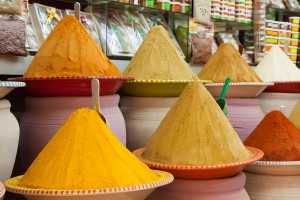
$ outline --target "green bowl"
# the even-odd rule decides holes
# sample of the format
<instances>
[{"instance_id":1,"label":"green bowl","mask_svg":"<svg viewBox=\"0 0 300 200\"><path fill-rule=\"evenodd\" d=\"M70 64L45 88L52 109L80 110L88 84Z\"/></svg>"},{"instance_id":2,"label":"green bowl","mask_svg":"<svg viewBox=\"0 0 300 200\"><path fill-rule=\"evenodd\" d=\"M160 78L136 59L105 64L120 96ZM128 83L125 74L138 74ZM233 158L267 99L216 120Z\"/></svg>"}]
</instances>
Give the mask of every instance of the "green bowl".
<instances>
[{"instance_id":1,"label":"green bowl","mask_svg":"<svg viewBox=\"0 0 300 200\"><path fill-rule=\"evenodd\" d=\"M186 86L189 82L194 81L192 80L135 80L131 81L128 81L122 86L118 92L122 95L130 96L149 97L176 97L180 96L180 95ZM212 81L209 81L201 80L202 83L207 83Z\"/></svg>"}]
</instances>

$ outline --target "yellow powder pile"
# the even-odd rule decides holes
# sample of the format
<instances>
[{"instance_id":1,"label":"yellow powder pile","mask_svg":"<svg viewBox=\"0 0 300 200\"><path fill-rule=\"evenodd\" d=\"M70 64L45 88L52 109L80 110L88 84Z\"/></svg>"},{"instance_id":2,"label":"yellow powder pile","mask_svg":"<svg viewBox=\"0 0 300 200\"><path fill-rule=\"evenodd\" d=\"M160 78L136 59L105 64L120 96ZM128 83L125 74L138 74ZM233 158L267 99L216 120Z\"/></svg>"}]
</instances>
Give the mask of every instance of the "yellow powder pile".
<instances>
[{"instance_id":1,"label":"yellow powder pile","mask_svg":"<svg viewBox=\"0 0 300 200\"><path fill-rule=\"evenodd\" d=\"M130 152L122 144L113 134L110 130L104 123L95 111L85 108L74 111L71 115L34 161L23 177L19 182L19 186L23 187L45 189L89 189L108 188L141 184L157 181L159 177L154 174L146 165L141 162Z\"/></svg>"},{"instance_id":2,"label":"yellow powder pile","mask_svg":"<svg viewBox=\"0 0 300 200\"><path fill-rule=\"evenodd\" d=\"M175 104L171 108L164 118L155 132L148 142L141 157L147 160L160 163L178 165L190 165L194 166L205 165L224 164L246 160L253 155L245 148L239 137L231 125L214 99L205 88L202 83L194 81L188 84Z\"/></svg>"},{"instance_id":3,"label":"yellow powder pile","mask_svg":"<svg viewBox=\"0 0 300 200\"><path fill-rule=\"evenodd\" d=\"M261 80L255 72L242 57L239 52L231 43L224 43L219 46L217 50L209 60L203 68L198 75L199 78L205 80L211 80L218 83L224 82L227 77L231 77L231 82L261 82Z\"/></svg>"},{"instance_id":4,"label":"yellow powder pile","mask_svg":"<svg viewBox=\"0 0 300 200\"><path fill-rule=\"evenodd\" d=\"M148 33L145 38L141 45L131 60L129 64L123 73L123 75L135 77L135 79L143 79L166 80L194 80L192 76L193 74L192 70L186 62L180 55L163 26L159 25L160 26L153 26Z\"/></svg>"},{"instance_id":5,"label":"yellow powder pile","mask_svg":"<svg viewBox=\"0 0 300 200\"><path fill-rule=\"evenodd\" d=\"M85 29L83 25L77 20L75 16L65 16L58 24L50 34L39 49L33 60L24 75L24 77L56 76L82 76L80 75L89 76L121 76L120 72L116 67L99 48L98 46Z\"/></svg>"},{"instance_id":6,"label":"yellow powder pile","mask_svg":"<svg viewBox=\"0 0 300 200\"><path fill-rule=\"evenodd\" d=\"M289 120L292 121L297 128L300 129L300 99L295 106L289 117Z\"/></svg>"}]
</instances>

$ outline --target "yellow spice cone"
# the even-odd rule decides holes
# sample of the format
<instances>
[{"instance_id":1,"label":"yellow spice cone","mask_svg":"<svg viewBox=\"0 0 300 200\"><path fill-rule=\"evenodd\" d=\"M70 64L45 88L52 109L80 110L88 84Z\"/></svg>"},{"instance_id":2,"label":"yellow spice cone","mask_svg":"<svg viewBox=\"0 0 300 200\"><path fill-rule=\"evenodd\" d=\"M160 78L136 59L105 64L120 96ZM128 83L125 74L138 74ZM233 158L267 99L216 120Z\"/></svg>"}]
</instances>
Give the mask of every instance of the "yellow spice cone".
<instances>
[{"instance_id":1,"label":"yellow spice cone","mask_svg":"<svg viewBox=\"0 0 300 200\"><path fill-rule=\"evenodd\" d=\"M215 82L223 83L227 77L231 77L231 82L261 82L261 80L256 73L242 57L239 52L231 43L224 43L219 46L217 50L205 65L198 75L199 78L203 80L211 80Z\"/></svg>"},{"instance_id":2,"label":"yellow spice cone","mask_svg":"<svg viewBox=\"0 0 300 200\"><path fill-rule=\"evenodd\" d=\"M65 16L58 24L50 34L39 49L33 60L24 75L24 77L56 76L82 76L80 75L89 76L121 76L120 72L112 62L108 59L88 33L83 26L75 16Z\"/></svg>"},{"instance_id":3,"label":"yellow spice cone","mask_svg":"<svg viewBox=\"0 0 300 200\"><path fill-rule=\"evenodd\" d=\"M131 60L129 64L123 73L123 75L136 77L134 79L144 79L167 80L193 80L192 74L193 74L192 70L186 62L180 55L163 26L160 25L152 27L146 36L143 42Z\"/></svg>"},{"instance_id":4,"label":"yellow spice cone","mask_svg":"<svg viewBox=\"0 0 300 200\"><path fill-rule=\"evenodd\" d=\"M192 166L206 165L223 164L246 160L253 155L244 146L239 137L219 107L214 99L205 88L202 83L196 81L188 84L187 86L175 104L171 108L164 118L155 132L148 142L141 157L147 160L160 163L178 165L194 165Z\"/></svg>"},{"instance_id":5,"label":"yellow spice cone","mask_svg":"<svg viewBox=\"0 0 300 200\"><path fill-rule=\"evenodd\" d=\"M152 182L157 180L158 178L146 165L141 162L130 152L122 144L113 134L110 130L104 123L95 111L84 108L75 111L71 115L51 140L37 157L20 181L19 186L31 188L50 189L87 189L108 188L126 186L141 184Z\"/></svg>"},{"instance_id":6,"label":"yellow spice cone","mask_svg":"<svg viewBox=\"0 0 300 200\"><path fill-rule=\"evenodd\" d=\"M292 111L289 117L289 121L290 119L299 130L300 128L300 100L299 100Z\"/></svg>"}]
</instances>

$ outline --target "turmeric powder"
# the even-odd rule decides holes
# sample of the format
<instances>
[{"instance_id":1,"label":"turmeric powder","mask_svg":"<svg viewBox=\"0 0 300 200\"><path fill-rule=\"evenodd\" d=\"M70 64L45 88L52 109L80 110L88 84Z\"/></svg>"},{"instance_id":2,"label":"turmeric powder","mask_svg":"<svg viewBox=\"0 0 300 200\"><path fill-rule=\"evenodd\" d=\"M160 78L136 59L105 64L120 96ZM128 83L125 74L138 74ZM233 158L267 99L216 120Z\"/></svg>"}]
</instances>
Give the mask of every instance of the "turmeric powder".
<instances>
[{"instance_id":1,"label":"turmeric powder","mask_svg":"<svg viewBox=\"0 0 300 200\"><path fill-rule=\"evenodd\" d=\"M101 50L83 26L75 16L65 16L58 24L50 34L41 46L23 77L27 78L32 77L59 76L122 76L121 72L116 67L106 56Z\"/></svg>"},{"instance_id":2,"label":"turmeric powder","mask_svg":"<svg viewBox=\"0 0 300 200\"><path fill-rule=\"evenodd\" d=\"M166 164L179 165L199 166L207 165L226 164L246 160L252 156L252 153L246 149L236 132L217 104L215 100L206 89L201 82L195 81L188 84L178 99L168 112L148 142L141 157L142 159L154 162Z\"/></svg>"},{"instance_id":3,"label":"turmeric powder","mask_svg":"<svg viewBox=\"0 0 300 200\"><path fill-rule=\"evenodd\" d=\"M157 80L194 80L193 73L190 67L187 63L181 56L171 40L167 32L162 25L157 26L153 26L150 30L139 48L122 74L126 76L131 76L135 78L135 79L146 80L152 79Z\"/></svg>"},{"instance_id":4,"label":"turmeric powder","mask_svg":"<svg viewBox=\"0 0 300 200\"><path fill-rule=\"evenodd\" d=\"M216 52L209 60L205 65L198 75L199 78L203 80L211 80L217 83L223 83L227 77L231 77L231 82L262 82L256 73L249 65L240 54L238 50L230 43L222 43L218 48Z\"/></svg>"},{"instance_id":5,"label":"turmeric powder","mask_svg":"<svg viewBox=\"0 0 300 200\"><path fill-rule=\"evenodd\" d=\"M123 146L121 142L117 139L95 111L87 108L75 110L37 157L17 185L22 187L44 189L90 189L109 188L142 184L156 181L160 178L144 164L137 159L132 153Z\"/></svg>"}]
</instances>

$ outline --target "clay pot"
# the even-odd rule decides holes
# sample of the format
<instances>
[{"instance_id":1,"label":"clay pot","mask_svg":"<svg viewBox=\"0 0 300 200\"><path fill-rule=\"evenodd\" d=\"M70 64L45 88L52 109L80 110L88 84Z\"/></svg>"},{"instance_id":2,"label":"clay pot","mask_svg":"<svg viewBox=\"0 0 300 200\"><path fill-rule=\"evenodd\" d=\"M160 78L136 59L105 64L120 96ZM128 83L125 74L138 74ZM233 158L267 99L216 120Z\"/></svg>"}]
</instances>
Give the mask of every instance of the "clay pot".
<instances>
[{"instance_id":1,"label":"clay pot","mask_svg":"<svg viewBox=\"0 0 300 200\"><path fill-rule=\"evenodd\" d=\"M235 176L228 178L221 179L201 180L195 180L175 179L171 184L156 189L146 200L181 200L185 199L192 200L200 200L198 199L205 200L249 200L249 197L247 193L244 188L246 178L243 172Z\"/></svg>"},{"instance_id":2,"label":"clay pot","mask_svg":"<svg viewBox=\"0 0 300 200\"><path fill-rule=\"evenodd\" d=\"M280 106L284 105L285 107L283 112L288 118L294 107L300 98L300 94L294 93L261 93L259 97L260 102L260 106L263 111L265 115L271 111L274 110L279 110L281 109Z\"/></svg>"},{"instance_id":3,"label":"clay pot","mask_svg":"<svg viewBox=\"0 0 300 200\"><path fill-rule=\"evenodd\" d=\"M4 185L1 181L0 184L0 200L2 200L4 196L6 190Z\"/></svg>"},{"instance_id":4,"label":"clay pot","mask_svg":"<svg viewBox=\"0 0 300 200\"><path fill-rule=\"evenodd\" d=\"M132 151L144 147L148 141L159 125L161 121L178 98L179 97L141 97L125 96L121 96L120 104L120 108L124 116L126 124L127 142L127 148Z\"/></svg>"},{"instance_id":5,"label":"clay pot","mask_svg":"<svg viewBox=\"0 0 300 200\"><path fill-rule=\"evenodd\" d=\"M234 128L238 134L241 140L244 141L247 137L256 127L259 123L264 117L264 114L260 107L259 103L259 99L247 99L231 98L227 98L226 101L228 105L228 114L227 116L231 124Z\"/></svg>"},{"instance_id":6,"label":"clay pot","mask_svg":"<svg viewBox=\"0 0 300 200\"><path fill-rule=\"evenodd\" d=\"M12 113L11 114L10 109L11 105L8 100L3 99L1 100L0 101L0 181L4 181L10 178L11 176L14 165L18 147L19 137L20 132L19 125L16 119Z\"/></svg>"},{"instance_id":7,"label":"clay pot","mask_svg":"<svg viewBox=\"0 0 300 200\"><path fill-rule=\"evenodd\" d=\"M25 104L26 108L20 122L21 133L20 138L20 153L23 169L26 170L39 153L54 135L65 121L69 117L71 113L77 109L87 107L93 110L92 97L45 97L41 98L31 97L26 97ZM118 94L113 95L101 96L100 101L101 110L105 115L109 122L112 131L125 146L126 144L126 135L125 122L122 114L118 106L119 100L120 98Z\"/></svg>"},{"instance_id":8,"label":"clay pot","mask_svg":"<svg viewBox=\"0 0 300 200\"><path fill-rule=\"evenodd\" d=\"M252 165L249 166L244 170L246 175L247 179L245 187L251 199L260 200L289 200L300 199L300 181L299 183L300 175L300 161L290 162L277 162L259 161Z\"/></svg>"}]
</instances>

